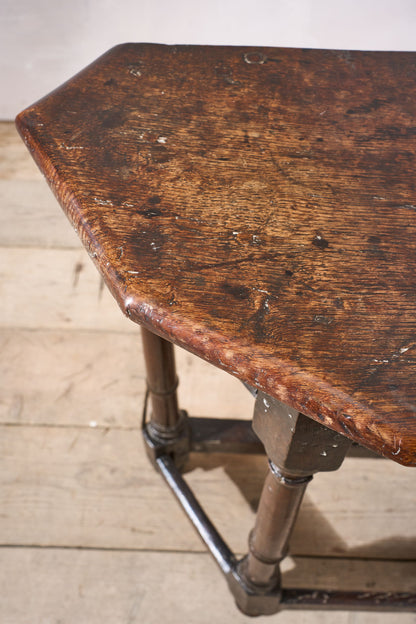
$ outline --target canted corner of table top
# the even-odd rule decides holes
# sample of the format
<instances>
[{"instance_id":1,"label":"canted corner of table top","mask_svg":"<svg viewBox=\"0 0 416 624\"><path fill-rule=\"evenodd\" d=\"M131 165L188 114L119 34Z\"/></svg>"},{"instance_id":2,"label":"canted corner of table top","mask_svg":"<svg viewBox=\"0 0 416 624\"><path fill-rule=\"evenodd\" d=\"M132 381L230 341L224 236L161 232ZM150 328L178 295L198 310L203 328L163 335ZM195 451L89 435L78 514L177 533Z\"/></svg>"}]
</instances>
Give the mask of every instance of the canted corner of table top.
<instances>
[{"instance_id":1,"label":"canted corner of table top","mask_svg":"<svg viewBox=\"0 0 416 624\"><path fill-rule=\"evenodd\" d=\"M404 465L416 464L416 200L414 179L416 146L416 55L412 53L357 52L260 48L127 44L114 48L61 87L19 115L16 125L123 311L138 322L354 440Z\"/></svg>"}]
</instances>

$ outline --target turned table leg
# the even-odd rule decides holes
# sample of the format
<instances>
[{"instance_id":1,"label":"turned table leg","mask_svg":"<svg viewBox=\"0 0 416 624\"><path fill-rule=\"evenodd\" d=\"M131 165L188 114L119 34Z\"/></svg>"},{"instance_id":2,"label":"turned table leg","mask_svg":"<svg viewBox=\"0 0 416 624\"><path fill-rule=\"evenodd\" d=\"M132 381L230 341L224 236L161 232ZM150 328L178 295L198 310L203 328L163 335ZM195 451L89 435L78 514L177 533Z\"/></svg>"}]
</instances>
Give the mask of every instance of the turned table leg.
<instances>
[{"instance_id":1,"label":"turned table leg","mask_svg":"<svg viewBox=\"0 0 416 624\"><path fill-rule=\"evenodd\" d=\"M142 327L142 342L146 368L147 388L151 405L150 425L155 434L165 438L175 436L181 420L181 414L178 408L177 395L178 378L176 372L173 344Z\"/></svg>"},{"instance_id":2,"label":"turned table leg","mask_svg":"<svg viewBox=\"0 0 416 624\"><path fill-rule=\"evenodd\" d=\"M255 585L278 586L280 582L278 564L286 555L288 548L288 543L306 487L311 477L290 478L283 475L274 464L269 462L269 471L266 477L259 504L255 525L249 537L249 551L244 566L244 573L247 579Z\"/></svg>"},{"instance_id":3,"label":"turned table leg","mask_svg":"<svg viewBox=\"0 0 416 624\"><path fill-rule=\"evenodd\" d=\"M151 461L157 467L157 457L166 453L174 460L177 467L183 466L188 455L190 442L189 420L185 411L178 409L177 393L178 379L176 372L173 344L150 331L142 327L142 341L146 370L147 390L143 420L143 433L146 443L146 450ZM146 414L147 404L150 399L150 421L146 423Z\"/></svg>"},{"instance_id":4,"label":"turned table leg","mask_svg":"<svg viewBox=\"0 0 416 624\"><path fill-rule=\"evenodd\" d=\"M261 590L279 592L280 586L279 562L286 556L290 537L306 487L315 472L336 470L341 464L350 446L349 440L263 393L259 392L257 396L254 413L253 428L264 444L269 460L269 470L263 487L254 528L249 536L249 553L239 564L239 572L243 581L253 588ZM240 603L237 595L237 604L249 615L259 614L246 600Z\"/></svg>"}]
</instances>

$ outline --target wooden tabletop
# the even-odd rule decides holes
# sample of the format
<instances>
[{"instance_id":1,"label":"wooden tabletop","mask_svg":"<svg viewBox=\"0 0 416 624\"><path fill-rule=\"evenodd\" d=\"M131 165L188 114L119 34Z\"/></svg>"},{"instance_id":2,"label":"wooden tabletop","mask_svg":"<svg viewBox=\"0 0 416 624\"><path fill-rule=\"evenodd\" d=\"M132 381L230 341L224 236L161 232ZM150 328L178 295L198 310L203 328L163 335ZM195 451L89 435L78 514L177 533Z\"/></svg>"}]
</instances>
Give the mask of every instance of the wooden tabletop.
<instances>
[{"instance_id":1,"label":"wooden tabletop","mask_svg":"<svg viewBox=\"0 0 416 624\"><path fill-rule=\"evenodd\" d=\"M402 464L416 465L416 194L415 190L416 124L416 54L225 47L126 44L113 49L67 83L19 115L16 125L120 306L130 318L354 440Z\"/></svg>"}]
</instances>

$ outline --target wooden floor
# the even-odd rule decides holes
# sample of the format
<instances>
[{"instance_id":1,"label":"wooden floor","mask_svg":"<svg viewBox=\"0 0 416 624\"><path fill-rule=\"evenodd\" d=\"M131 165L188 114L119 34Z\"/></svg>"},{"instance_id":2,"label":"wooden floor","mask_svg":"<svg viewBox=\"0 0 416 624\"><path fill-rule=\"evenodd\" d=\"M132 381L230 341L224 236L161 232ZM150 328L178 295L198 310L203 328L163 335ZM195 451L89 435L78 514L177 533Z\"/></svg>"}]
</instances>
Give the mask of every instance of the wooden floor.
<instances>
[{"instance_id":1,"label":"wooden floor","mask_svg":"<svg viewBox=\"0 0 416 624\"><path fill-rule=\"evenodd\" d=\"M139 422L145 384L138 327L125 319L107 291L10 123L0 124L0 429L0 553L0 624L122 624L248 622L235 608L218 571L175 502L145 458L140 439ZM415 472L387 461L350 458L337 473L317 476L309 487L291 542L291 556L285 563L284 583L291 586L416 591L416 503ZM264 457L192 456L188 478L226 539L239 554L244 552L265 469ZM194 415L250 417L253 399L239 382L182 351L176 355L181 379L181 405ZM314 612L301 611L257 619L262 622L325 624L415 623L415 615Z\"/></svg>"}]
</instances>

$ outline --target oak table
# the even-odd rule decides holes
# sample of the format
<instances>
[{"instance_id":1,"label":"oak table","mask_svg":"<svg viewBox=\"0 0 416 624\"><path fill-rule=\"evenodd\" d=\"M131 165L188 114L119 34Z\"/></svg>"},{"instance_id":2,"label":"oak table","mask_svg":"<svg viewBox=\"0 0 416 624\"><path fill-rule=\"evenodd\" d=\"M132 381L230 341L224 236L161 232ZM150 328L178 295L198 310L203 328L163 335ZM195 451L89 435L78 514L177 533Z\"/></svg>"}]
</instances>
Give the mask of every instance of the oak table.
<instances>
[{"instance_id":1,"label":"oak table","mask_svg":"<svg viewBox=\"0 0 416 624\"><path fill-rule=\"evenodd\" d=\"M282 608L415 609L416 595L282 589L279 570L305 489L314 472L337 469L352 447L364 448L404 465L416 465L416 53L358 52L264 48L124 44L115 48L17 117L18 129L123 312L142 327L151 415L144 408L143 433L149 458L165 478L222 569L240 609L251 615L272 613ZM270 465L246 556L238 562L190 490L180 470L190 450L207 451L214 449L267 453ZM178 408L173 344L179 345L240 379L256 397L252 432L250 422L194 419Z\"/></svg>"}]
</instances>

